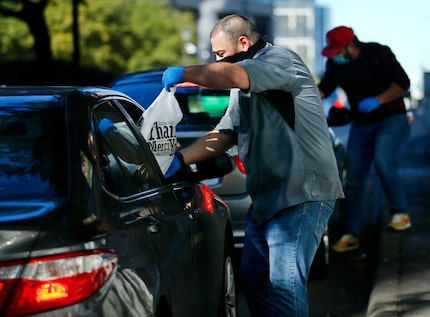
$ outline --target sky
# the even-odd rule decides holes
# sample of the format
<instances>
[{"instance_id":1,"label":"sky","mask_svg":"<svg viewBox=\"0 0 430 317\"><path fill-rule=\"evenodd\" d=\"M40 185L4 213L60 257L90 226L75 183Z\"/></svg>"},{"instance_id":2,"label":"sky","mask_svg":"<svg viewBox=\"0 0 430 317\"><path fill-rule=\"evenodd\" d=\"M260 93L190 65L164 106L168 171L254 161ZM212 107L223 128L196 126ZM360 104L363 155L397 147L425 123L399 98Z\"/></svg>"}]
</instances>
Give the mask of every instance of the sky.
<instances>
[{"instance_id":1,"label":"sky","mask_svg":"<svg viewBox=\"0 0 430 317\"><path fill-rule=\"evenodd\" d=\"M388 0L315 0L316 4L327 7L330 11L328 25L329 29L341 25L350 26L361 42L377 42L389 46L411 79L411 95L419 100L422 96L424 72L430 72L430 0L406 0L402 1Z\"/></svg>"}]
</instances>

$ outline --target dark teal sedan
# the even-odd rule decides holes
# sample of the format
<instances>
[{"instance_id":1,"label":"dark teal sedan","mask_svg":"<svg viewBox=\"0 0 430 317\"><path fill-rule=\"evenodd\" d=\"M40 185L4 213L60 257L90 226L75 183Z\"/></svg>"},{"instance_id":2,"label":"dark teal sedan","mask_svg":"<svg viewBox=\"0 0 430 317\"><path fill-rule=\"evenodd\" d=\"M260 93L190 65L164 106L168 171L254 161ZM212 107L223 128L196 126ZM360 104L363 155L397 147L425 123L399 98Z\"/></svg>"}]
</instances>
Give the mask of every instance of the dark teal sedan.
<instances>
[{"instance_id":1,"label":"dark teal sedan","mask_svg":"<svg viewBox=\"0 0 430 317\"><path fill-rule=\"evenodd\" d=\"M199 182L208 173L198 166L172 181L166 180L140 131L143 108L124 94L106 88L90 87L0 87L0 316L178 316L236 316L236 304L232 258L233 240L230 211L227 205L205 185ZM108 130L100 127L107 119L115 128ZM205 163L203 168L209 168L211 177L218 172ZM234 167L233 163L230 170L220 170L221 174L230 172Z\"/></svg>"}]
</instances>

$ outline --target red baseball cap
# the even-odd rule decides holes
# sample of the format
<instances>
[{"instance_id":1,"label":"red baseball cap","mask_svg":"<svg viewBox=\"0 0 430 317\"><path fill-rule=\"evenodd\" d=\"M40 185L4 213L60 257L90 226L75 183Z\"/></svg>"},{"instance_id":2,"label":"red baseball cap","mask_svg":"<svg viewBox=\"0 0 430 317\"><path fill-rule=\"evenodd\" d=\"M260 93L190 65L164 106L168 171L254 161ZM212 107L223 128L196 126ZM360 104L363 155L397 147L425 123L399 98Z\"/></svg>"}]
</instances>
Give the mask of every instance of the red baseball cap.
<instances>
[{"instance_id":1,"label":"red baseball cap","mask_svg":"<svg viewBox=\"0 0 430 317\"><path fill-rule=\"evenodd\" d=\"M322 50L321 54L326 57L331 58L340 53L343 47L350 43L354 39L354 34L353 29L345 26L339 26L327 32L326 36L327 46Z\"/></svg>"}]
</instances>

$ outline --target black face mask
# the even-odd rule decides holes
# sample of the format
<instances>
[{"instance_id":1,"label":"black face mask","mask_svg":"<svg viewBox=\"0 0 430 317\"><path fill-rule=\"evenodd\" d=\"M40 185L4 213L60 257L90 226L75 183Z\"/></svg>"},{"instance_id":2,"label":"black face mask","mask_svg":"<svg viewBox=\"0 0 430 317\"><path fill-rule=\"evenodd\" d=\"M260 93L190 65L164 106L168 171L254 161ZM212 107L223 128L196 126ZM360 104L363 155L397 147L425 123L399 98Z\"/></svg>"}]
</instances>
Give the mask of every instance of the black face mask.
<instances>
[{"instance_id":1,"label":"black face mask","mask_svg":"<svg viewBox=\"0 0 430 317\"><path fill-rule=\"evenodd\" d=\"M266 42L262 39L259 39L254 45L249 48L247 52L240 52L236 54L226 57L220 60L217 61L220 62L224 62L235 63L241 61L245 59L252 59L258 51L259 51L266 46Z\"/></svg>"}]
</instances>

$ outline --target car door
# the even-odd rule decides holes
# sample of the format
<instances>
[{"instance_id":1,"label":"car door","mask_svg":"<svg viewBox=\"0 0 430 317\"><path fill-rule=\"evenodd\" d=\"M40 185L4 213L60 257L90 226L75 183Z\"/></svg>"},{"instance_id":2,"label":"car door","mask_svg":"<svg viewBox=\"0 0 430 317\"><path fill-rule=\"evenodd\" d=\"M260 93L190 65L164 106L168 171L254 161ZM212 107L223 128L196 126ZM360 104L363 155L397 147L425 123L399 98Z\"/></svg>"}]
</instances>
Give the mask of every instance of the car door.
<instances>
[{"instance_id":1,"label":"car door","mask_svg":"<svg viewBox=\"0 0 430 317\"><path fill-rule=\"evenodd\" d=\"M133 108L138 107L125 100L110 101L99 103L92 111L99 168L104 190L112 198L101 202L107 204L104 209L109 210L109 218L115 228L107 237L107 244L119 252L121 271L128 270L141 277L146 289L146 299L151 299L156 306L161 295L165 297L178 316L188 316L197 315L194 301L199 299L196 291L194 241L199 234L196 226L192 225L187 202L194 199L192 189L188 198L177 200L177 192L170 186L164 185L161 172L148 146L139 133Z\"/></svg>"}]
</instances>

